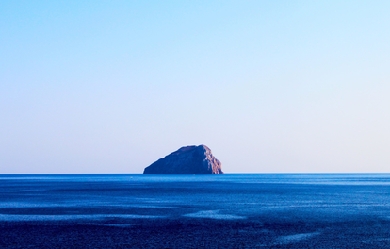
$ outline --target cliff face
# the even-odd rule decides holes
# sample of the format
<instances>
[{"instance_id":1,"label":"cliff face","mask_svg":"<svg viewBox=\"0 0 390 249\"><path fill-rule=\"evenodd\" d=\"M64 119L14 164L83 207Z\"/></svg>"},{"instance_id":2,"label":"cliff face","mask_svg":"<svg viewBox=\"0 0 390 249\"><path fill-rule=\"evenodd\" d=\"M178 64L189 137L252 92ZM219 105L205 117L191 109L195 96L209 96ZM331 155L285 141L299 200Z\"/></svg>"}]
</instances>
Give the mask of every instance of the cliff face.
<instances>
[{"instance_id":1,"label":"cliff face","mask_svg":"<svg viewBox=\"0 0 390 249\"><path fill-rule=\"evenodd\" d=\"M203 145L197 146L185 146L174 152L164 158L159 159L149 166L144 169L144 174L223 174L220 161L212 155L211 150L207 146Z\"/></svg>"}]
</instances>

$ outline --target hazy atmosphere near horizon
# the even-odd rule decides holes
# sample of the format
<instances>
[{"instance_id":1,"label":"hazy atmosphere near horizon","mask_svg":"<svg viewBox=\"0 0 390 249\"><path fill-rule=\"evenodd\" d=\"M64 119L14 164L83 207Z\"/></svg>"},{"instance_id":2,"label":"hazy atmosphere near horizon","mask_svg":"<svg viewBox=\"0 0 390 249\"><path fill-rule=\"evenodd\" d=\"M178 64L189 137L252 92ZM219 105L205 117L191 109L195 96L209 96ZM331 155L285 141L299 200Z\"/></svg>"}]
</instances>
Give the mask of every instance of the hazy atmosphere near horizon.
<instances>
[{"instance_id":1,"label":"hazy atmosphere near horizon","mask_svg":"<svg viewBox=\"0 0 390 249\"><path fill-rule=\"evenodd\" d=\"M337 173L388 172L390 164L390 1L285 1L0 1L0 173L141 173L146 166L184 145L205 144L222 163L224 173Z\"/></svg>"}]
</instances>

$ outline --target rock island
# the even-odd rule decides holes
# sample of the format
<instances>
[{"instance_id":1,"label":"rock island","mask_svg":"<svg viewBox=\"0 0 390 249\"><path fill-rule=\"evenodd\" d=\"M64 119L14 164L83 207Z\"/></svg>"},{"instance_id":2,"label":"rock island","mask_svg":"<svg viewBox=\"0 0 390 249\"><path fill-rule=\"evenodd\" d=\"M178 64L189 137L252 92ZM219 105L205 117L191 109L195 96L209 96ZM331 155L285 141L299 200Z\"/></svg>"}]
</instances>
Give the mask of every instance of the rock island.
<instances>
[{"instance_id":1,"label":"rock island","mask_svg":"<svg viewBox=\"0 0 390 249\"><path fill-rule=\"evenodd\" d=\"M163 158L161 158L156 161L149 166L145 168L143 174L223 174L221 168L221 164L219 160L213 156L211 150L207 146L203 145L197 146L193 145L191 146L186 146L182 147L176 151Z\"/></svg>"}]
</instances>

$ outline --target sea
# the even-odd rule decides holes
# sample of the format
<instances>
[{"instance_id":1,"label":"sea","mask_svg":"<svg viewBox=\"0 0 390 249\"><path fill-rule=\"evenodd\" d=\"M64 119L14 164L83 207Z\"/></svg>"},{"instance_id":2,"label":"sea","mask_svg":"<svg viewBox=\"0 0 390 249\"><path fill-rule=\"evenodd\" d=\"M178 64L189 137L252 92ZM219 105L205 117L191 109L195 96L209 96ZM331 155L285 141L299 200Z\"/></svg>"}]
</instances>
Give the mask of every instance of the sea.
<instances>
[{"instance_id":1,"label":"sea","mask_svg":"<svg viewBox=\"0 0 390 249\"><path fill-rule=\"evenodd\" d=\"M0 175L0 248L390 248L390 174L234 174L212 175L67 175L38 175Z\"/></svg>"}]
</instances>

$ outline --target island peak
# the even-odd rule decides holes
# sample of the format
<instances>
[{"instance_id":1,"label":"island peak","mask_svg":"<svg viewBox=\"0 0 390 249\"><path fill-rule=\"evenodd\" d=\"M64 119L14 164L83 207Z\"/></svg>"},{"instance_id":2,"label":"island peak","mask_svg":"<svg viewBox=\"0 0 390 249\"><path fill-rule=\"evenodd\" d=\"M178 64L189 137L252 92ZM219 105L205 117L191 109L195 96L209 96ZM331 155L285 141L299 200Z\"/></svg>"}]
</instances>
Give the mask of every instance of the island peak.
<instances>
[{"instance_id":1,"label":"island peak","mask_svg":"<svg viewBox=\"0 0 390 249\"><path fill-rule=\"evenodd\" d=\"M223 174L221 168L221 164L219 160L213 156L211 150L207 146L202 144L197 146L196 145L184 146L165 157L159 159L144 169L144 174Z\"/></svg>"}]
</instances>

